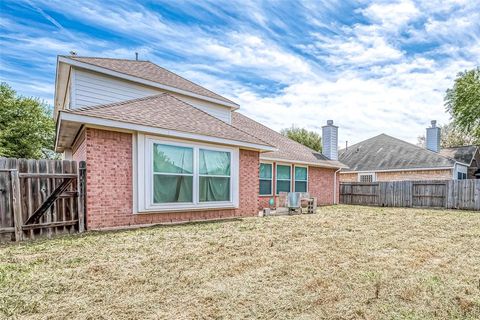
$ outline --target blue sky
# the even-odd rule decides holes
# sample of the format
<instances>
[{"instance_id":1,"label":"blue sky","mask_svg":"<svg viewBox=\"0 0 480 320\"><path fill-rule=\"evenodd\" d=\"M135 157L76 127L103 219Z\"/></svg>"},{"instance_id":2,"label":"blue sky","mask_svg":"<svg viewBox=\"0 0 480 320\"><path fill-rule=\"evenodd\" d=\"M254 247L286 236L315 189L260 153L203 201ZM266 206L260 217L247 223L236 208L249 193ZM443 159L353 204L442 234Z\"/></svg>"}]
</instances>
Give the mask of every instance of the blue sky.
<instances>
[{"instance_id":1,"label":"blue sky","mask_svg":"<svg viewBox=\"0 0 480 320\"><path fill-rule=\"evenodd\" d=\"M328 118L340 126L340 143L354 143L380 133L386 133L413 143L433 118L444 124L450 119L443 105L443 95L458 72L480 64L480 2L475 0L389 1L271 1L267 2L255 1L141 1L14 1L2 0L0 4L0 80L7 82L22 95L37 96L51 103L53 99L56 56L74 50L81 56L133 58L138 51L140 58L153 61L239 103L242 112L278 130L293 124L319 131Z\"/></svg>"}]
</instances>

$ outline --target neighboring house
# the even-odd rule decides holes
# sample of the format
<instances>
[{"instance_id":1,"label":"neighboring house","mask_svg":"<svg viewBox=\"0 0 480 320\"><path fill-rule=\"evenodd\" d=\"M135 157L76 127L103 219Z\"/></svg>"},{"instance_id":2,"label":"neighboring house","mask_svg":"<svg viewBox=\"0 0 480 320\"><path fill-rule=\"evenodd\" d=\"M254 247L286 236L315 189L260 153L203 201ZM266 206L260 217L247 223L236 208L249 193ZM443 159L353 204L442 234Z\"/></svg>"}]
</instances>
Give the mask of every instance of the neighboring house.
<instances>
[{"instance_id":1,"label":"neighboring house","mask_svg":"<svg viewBox=\"0 0 480 320\"><path fill-rule=\"evenodd\" d=\"M466 164L468 164L468 170L466 178L469 179L480 179L480 146L471 145L469 146L464 146L448 148L441 149L439 153L444 156Z\"/></svg>"},{"instance_id":2,"label":"neighboring house","mask_svg":"<svg viewBox=\"0 0 480 320\"><path fill-rule=\"evenodd\" d=\"M67 56L59 56L57 66L54 113L57 121L56 150L64 153L64 158L87 161L87 228L94 229L175 221L203 220L256 215L259 209L268 205L266 199L279 191L308 191L319 198L319 204L333 204L337 194L337 170L344 166L337 161L329 159L273 131L237 112L237 104L148 61ZM336 132L337 128L330 124L324 129ZM330 148L332 155L337 148Z\"/></svg>"},{"instance_id":3,"label":"neighboring house","mask_svg":"<svg viewBox=\"0 0 480 320\"><path fill-rule=\"evenodd\" d=\"M439 153L440 133L440 128L436 126L436 122L432 120L432 127L427 128L427 149L417 146L396 138L383 134L377 136L366 140L339 151L339 160L343 163L347 165L350 169L342 169L340 176L341 182L350 182L357 181L361 182L384 181L415 180L433 180L462 179L466 178L467 169L469 165L463 162L443 156Z\"/></svg>"}]
</instances>

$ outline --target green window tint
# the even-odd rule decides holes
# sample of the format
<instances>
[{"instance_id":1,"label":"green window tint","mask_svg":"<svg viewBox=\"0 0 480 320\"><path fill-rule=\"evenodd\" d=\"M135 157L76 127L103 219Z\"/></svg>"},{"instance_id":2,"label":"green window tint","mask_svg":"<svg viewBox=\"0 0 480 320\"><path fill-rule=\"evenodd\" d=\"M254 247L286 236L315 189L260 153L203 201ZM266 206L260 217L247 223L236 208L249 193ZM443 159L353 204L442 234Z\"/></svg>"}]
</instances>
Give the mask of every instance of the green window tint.
<instances>
[{"instance_id":1,"label":"green window tint","mask_svg":"<svg viewBox=\"0 0 480 320\"><path fill-rule=\"evenodd\" d=\"M165 175L157 174L154 175L153 192L153 199L154 203L168 203L193 202L193 192L192 188L193 184L193 176L171 175Z\"/></svg>"},{"instance_id":2,"label":"green window tint","mask_svg":"<svg viewBox=\"0 0 480 320\"><path fill-rule=\"evenodd\" d=\"M295 167L295 192L307 192L308 171L306 167Z\"/></svg>"},{"instance_id":3,"label":"green window tint","mask_svg":"<svg viewBox=\"0 0 480 320\"><path fill-rule=\"evenodd\" d=\"M199 158L200 156L200 175L211 175L230 176L230 152L218 151L200 149Z\"/></svg>"},{"instance_id":4,"label":"green window tint","mask_svg":"<svg viewBox=\"0 0 480 320\"><path fill-rule=\"evenodd\" d=\"M154 144L153 149L154 173L170 173L193 174L193 148L159 144Z\"/></svg>"},{"instance_id":5,"label":"green window tint","mask_svg":"<svg viewBox=\"0 0 480 320\"><path fill-rule=\"evenodd\" d=\"M231 158L231 152L200 149L199 154L199 202L230 201L230 190Z\"/></svg>"},{"instance_id":6,"label":"green window tint","mask_svg":"<svg viewBox=\"0 0 480 320\"><path fill-rule=\"evenodd\" d=\"M272 193L272 164L262 163L261 162L259 171L260 183L260 195L271 195Z\"/></svg>"},{"instance_id":7,"label":"green window tint","mask_svg":"<svg viewBox=\"0 0 480 320\"><path fill-rule=\"evenodd\" d=\"M153 144L153 203L170 203L193 202L193 148L160 144Z\"/></svg>"},{"instance_id":8,"label":"green window tint","mask_svg":"<svg viewBox=\"0 0 480 320\"><path fill-rule=\"evenodd\" d=\"M291 167L289 166L281 165L277 165L277 180L290 180L291 174Z\"/></svg>"},{"instance_id":9,"label":"green window tint","mask_svg":"<svg viewBox=\"0 0 480 320\"><path fill-rule=\"evenodd\" d=\"M218 177L200 176L199 180L200 188L199 200L202 202L217 201L230 201L230 178L226 177Z\"/></svg>"},{"instance_id":10,"label":"green window tint","mask_svg":"<svg viewBox=\"0 0 480 320\"><path fill-rule=\"evenodd\" d=\"M276 193L278 194L281 192L290 192L291 188L291 167L289 166L281 165L277 165L276 180Z\"/></svg>"},{"instance_id":11,"label":"green window tint","mask_svg":"<svg viewBox=\"0 0 480 320\"><path fill-rule=\"evenodd\" d=\"M272 177L272 164L262 163L260 165L259 176L260 174L260 179L271 179Z\"/></svg>"}]
</instances>

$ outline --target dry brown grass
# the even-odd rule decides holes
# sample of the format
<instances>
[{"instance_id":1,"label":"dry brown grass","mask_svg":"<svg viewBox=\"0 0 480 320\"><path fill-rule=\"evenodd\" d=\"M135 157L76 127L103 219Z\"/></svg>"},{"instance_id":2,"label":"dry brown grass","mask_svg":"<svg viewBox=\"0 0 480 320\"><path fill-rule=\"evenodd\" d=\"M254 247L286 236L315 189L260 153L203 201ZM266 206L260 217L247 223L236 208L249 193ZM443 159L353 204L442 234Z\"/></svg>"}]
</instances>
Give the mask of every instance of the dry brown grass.
<instances>
[{"instance_id":1,"label":"dry brown grass","mask_svg":"<svg viewBox=\"0 0 480 320\"><path fill-rule=\"evenodd\" d=\"M337 206L321 208L317 215L253 218L237 221L150 228L130 231L87 234L0 247L0 316L30 319L47 318L115 319L150 318L183 319L199 318L356 319L480 319L480 213L473 212Z\"/></svg>"}]
</instances>

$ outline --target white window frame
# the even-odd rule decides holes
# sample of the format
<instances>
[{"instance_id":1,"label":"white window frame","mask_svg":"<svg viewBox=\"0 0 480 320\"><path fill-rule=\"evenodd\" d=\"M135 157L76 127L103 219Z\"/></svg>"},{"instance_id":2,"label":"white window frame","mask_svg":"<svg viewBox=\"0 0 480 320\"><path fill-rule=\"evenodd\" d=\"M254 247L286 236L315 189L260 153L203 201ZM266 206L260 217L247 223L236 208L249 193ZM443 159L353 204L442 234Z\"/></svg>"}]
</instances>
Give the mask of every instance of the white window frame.
<instances>
[{"instance_id":1,"label":"white window frame","mask_svg":"<svg viewBox=\"0 0 480 320\"><path fill-rule=\"evenodd\" d=\"M271 168L271 177L270 181L271 185L271 193L269 194L261 194L259 188L259 195L262 196L273 196L274 192L274 177L273 172L274 168L274 164L270 162L261 161L260 164L269 164ZM268 179L263 179L259 177L259 181L262 180L266 180Z\"/></svg>"},{"instance_id":2,"label":"white window frame","mask_svg":"<svg viewBox=\"0 0 480 320\"><path fill-rule=\"evenodd\" d=\"M167 212L174 211L199 210L225 208L239 208L239 149L231 147L221 147L211 144L196 142L146 135L142 134L138 134L137 139L137 169L136 190L135 191L137 207L136 213ZM153 203L153 143L193 148L193 201L188 203L184 202L180 203ZM199 202L199 149L203 149L217 151L230 152L231 169L230 174L230 201L221 201Z\"/></svg>"},{"instance_id":3,"label":"white window frame","mask_svg":"<svg viewBox=\"0 0 480 320\"><path fill-rule=\"evenodd\" d=\"M362 182L361 179L362 176L370 176L372 177L372 181L371 182L377 182L376 181L376 174L373 172L369 172L371 173L359 173L358 176L358 182ZM370 183L370 182L366 182L366 183Z\"/></svg>"},{"instance_id":4,"label":"white window frame","mask_svg":"<svg viewBox=\"0 0 480 320\"><path fill-rule=\"evenodd\" d=\"M279 195L277 183L278 179L278 166L286 166L290 167L290 193L292 190L292 183L294 179L292 171L292 164L282 163L276 163L275 166L275 195ZM280 181L289 181L285 179L284 179L280 179Z\"/></svg>"},{"instance_id":5,"label":"white window frame","mask_svg":"<svg viewBox=\"0 0 480 320\"><path fill-rule=\"evenodd\" d=\"M305 192L307 193L309 189L309 167L307 166L298 165L294 165L293 174L293 186L294 192L298 192L296 191L296 187L295 183L296 181L295 174L295 170L297 167L300 168L306 168L307 172L307 179L305 180L298 180L301 182L306 182L306 190Z\"/></svg>"}]
</instances>

